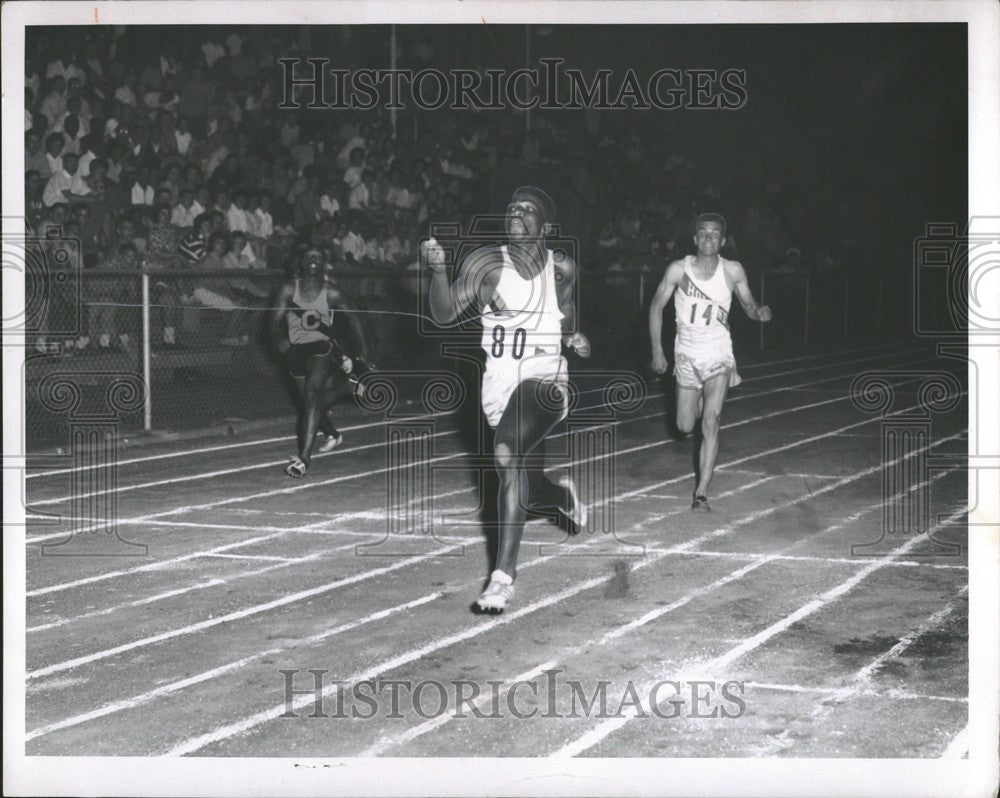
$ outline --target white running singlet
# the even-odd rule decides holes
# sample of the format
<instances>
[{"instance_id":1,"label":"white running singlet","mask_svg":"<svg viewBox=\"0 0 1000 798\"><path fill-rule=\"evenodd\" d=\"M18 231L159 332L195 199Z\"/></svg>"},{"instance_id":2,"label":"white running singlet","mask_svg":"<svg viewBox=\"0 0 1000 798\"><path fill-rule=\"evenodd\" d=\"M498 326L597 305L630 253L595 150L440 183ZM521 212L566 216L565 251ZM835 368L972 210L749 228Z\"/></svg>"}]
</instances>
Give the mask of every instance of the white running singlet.
<instances>
[{"instance_id":1,"label":"white running singlet","mask_svg":"<svg viewBox=\"0 0 1000 798\"><path fill-rule=\"evenodd\" d=\"M483 325L482 346L486 356L481 398L483 409L491 428L498 424L517 385L528 378L566 384L568 373L566 360L561 356L562 318L555 286L553 253L549 250L544 268L530 280L522 277L513 264L506 246L500 246L503 263L493 300L482 310L481 319ZM563 413L567 409L563 401Z\"/></svg>"},{"instance_id":2,"label":"white running singlet","mask_svg":"<svg viewBox=\"0 0 1000 798\"><path fill-rule=\"evenodd\" d=\"M295 278L295 289L292 300L293 305L289 307L287 317L289 340L291 344L305 344L320 341L329 341L328 337L318 329L320 324L332 325L333 313L327 302L327 284L323 283L322 289L314 299L307 302L301 296L299 279Z\"/></svg>"},{"instance_id":3,"label":"white running singlet","mask_svg":"<svg viewBox=\"0 0 1000 798\"><path fill-rule=\"evenodd\" d=\"M674 293L674 301L676 317L675 372L679 384L685 387L701 389L704 381L727 371L731 388L742 381L737 373L728 320L733 291L725 280L725 259L720 257L713 275L706 280L698 277L694 269L695 256L688 255L684 260L684 274Z\"/></svg>"}]
</instances>

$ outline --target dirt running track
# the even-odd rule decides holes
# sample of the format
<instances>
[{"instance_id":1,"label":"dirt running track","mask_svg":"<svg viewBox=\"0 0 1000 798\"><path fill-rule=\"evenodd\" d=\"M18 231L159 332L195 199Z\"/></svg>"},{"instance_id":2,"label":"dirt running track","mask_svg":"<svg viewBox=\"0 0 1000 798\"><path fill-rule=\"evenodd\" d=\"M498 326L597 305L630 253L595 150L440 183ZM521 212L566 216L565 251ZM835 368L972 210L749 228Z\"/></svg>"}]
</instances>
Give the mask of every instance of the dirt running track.
<instances>
[{"instance_id":1,"label":"dirt running track","mask_svg":"<svg viewBox=\"0 0 1000 798\"><path fill-rule=\"evenodd\" d=\"M569 538L545 518L530 522L521 553L516 600L498 619L473 615L469 609L488 572L488 541L477 515L480 484L465 462L467 442L454 415L437 419L433 451L440 462L455 466L432 484L434 531L386 539L385 430L379 419L348 407L344 446L315 460L307 478L293 483L281 469L293 446L286 425L229 442L157 444L124 451L114 490L121 536L149 545L145 557L80 557L42 556L42 548L88 528L87 517L70 520L71 475L60 469L28 476L28 500L35 511L64 515L61 523L28 525L27 754L57 755L350 756L771 756L918 757L963 756L968 704L967 653L966 474L952 457L966 452L964 405L933 416L932 434L913 451L888 450L903 469L928 456L946 464L899 483L899 492L929 491L932 530L890 533L882 539L882 418L854 406L848 388L857 373L871 369L952 370L966 389L957 361L935 361L925 349L912 346L743 363L744 382L727 401L711 514L690 513L692 441L670 438L663 387L653 384L643 405L617 420L613 506L615 535L589 531ZM888 377L896 395L891 412L917 406L919 377ZM393 713L385 680L439 681L422 689L420 702L404 691ZM382 680L376 716L352 693L364 680ZM320 671L325 717L316 717L311 669ZM600 691L603 679L608 705L584 711L580 700ZM289 718L283 670L298 670ZM459 688L469 700L454 712Z\"/></svg>"}]
</instances>

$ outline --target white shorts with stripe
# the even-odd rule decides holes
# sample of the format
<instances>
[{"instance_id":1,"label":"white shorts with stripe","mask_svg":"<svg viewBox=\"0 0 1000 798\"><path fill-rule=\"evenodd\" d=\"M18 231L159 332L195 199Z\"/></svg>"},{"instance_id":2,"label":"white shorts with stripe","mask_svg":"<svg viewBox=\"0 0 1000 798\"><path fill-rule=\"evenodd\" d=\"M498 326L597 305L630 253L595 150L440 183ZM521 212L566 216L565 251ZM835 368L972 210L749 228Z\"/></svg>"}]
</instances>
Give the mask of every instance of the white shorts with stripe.
<instances>
[{"instance_id":1,"label":"white shorts with stripe","mask_svg":"<svg viewBox=\"0 0 1000 798\"><path fill-rule=\"evenodd\" d=\"M675 345L674 372L678 386L701 391L705 382L722 374L726 374L730 388L738 385L743 381L737 372L735 359L730 341L714 343L712 345L697 348Z\"/></svg>"}]
</instances>

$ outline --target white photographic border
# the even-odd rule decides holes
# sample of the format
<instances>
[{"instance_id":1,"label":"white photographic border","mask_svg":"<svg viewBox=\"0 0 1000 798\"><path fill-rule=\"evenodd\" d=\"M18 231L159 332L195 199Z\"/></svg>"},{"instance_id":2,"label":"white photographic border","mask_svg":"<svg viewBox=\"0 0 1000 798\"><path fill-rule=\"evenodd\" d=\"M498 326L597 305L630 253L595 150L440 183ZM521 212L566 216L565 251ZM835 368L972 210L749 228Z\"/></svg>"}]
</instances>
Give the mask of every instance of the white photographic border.
<instances>
[{"instance_id":1,"label":"white photographic border","mask_svg":"<svg viewBox=\"0 0 1000 798\"><path fill-rule=\"evenodd\" d=\"M380 759L24 757L25 565L22 464L24 455L22 351L8 344L3 347L4 467L4 793L19 795L584 795L913 796L989 795L997 785L1000 702L1000 536L1000 470L969 470L969 495L980 498L970 517L970 667L968 758L955 760L761 759L625 759L583 758L574 760L457 758ZM22 2L3 5L3 237L23 233L23 120L24 36L27 25L247 24L510 23L627 23L678 24L967 22L969 38L969 214L1000 219L1000 7L992 0L972 2L501 2L303 2L243 2ZM980 379L970 393L970 408L1000 408L1000 333L969 352ZM970 451L1000 457L997 413L987 410L972 429ZM15 318L24 306L24 277L5 260L2 287L3 319ZM981 315L997 318L995 305Z\"/></svg>"}]
</instances>

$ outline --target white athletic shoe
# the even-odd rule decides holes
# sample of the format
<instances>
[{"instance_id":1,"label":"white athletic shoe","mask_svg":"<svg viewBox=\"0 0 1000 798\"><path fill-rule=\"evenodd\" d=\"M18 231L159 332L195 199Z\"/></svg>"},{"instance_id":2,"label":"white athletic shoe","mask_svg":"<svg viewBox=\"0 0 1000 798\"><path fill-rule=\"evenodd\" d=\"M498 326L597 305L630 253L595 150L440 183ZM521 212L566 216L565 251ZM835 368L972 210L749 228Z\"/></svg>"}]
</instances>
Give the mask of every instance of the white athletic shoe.
<instances>
[{"instance_id":1,"label":"white athletic shoe","mask_svg":"<svg viewBox=\"0 0 1000 798\"><path fill-rule=\"evenodd\" d=\"M331 451L343 443L343 435L339 433L335 436L326 435L326 439L315 449L319 453L326 453Z\"/></svg>"},{"instance_id":2,"label":"white athletic shoe","mask_svg":"<svg viewBox=\"0 0 1000 798\"><path fill-rule=\"evenodd\" d=\"M475 605L479 612L490 614L499 614L503 612L508 602L512 600L515 592L512 578L501 570L495 570L491 575L490 581L487 587L477 599Z\"/></svg>"},{"instance_id":3,"label":"white athletic shoe","mask_svg":"<svg viewBox=\"0 0 1000 798\"><path fill-rule=\"evenodd\" d=\"M571 507L563 512L577 528L578 531L586 528L589 514L587 506L583 502L576 487L575 483L570 475L564 474L557 483L569 492Z\"/></svg>"},{"instance_id":4,"label":"white athletic shoe","mask_svg":"<svg viewBox=\"0 0 1000 798\"><path fill-rule=\"evenodd\" d=\"M285 473L290 476L297 478L301 478L305 474L309 467L297 456L291 456L289 464L285 469Z\"/></svg>"}]
</instances>

